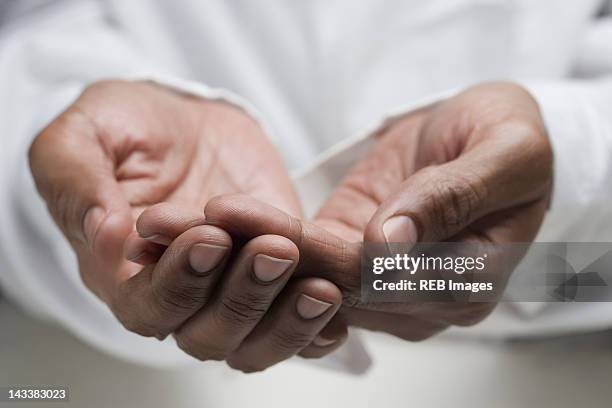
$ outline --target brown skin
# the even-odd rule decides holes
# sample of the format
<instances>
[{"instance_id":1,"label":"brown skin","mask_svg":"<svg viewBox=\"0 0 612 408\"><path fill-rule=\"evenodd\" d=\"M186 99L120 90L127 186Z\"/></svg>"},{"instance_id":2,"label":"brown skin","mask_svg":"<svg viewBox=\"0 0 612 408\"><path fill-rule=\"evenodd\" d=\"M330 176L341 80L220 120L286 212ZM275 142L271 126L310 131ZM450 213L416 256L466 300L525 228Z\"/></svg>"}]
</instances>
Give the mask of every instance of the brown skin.
<instances>
[{"instance_id":1,"label":"brown skin","mask_svg":"<svg viewBox=\"0 0 612 408\"><path fill-rule=\"evenodd\" d=\"M314 224L292 217L250 197L233 195L214 198L205 207L206 221L223 229L233 237L251 238L263 234L282 235L295 243L301 254L294 276L319 276L336 283L343 291L344 303L339 315L346 324L387 332L408 340L423 340L453 325L465 326L479 322L491 312L495 304L484 303L364 304L360 302L360 242L386 242L383 226L392 216L407 215L415 225L413 240L418 242L463 241L497 244L533 241L545 214L552 189L552 152L536 102L524 89L512 83L484 83L470 88L452 98L397 119L378 134L378 143L346 176L320 210Z\"/></svg>"},{"instance_id":2,"label":"brown skin","mask_svg":"<svg viewBox=\"0 0 612 408\"><path fill-rule=\"evenodd\" d=\"M529 242L534 239L545 215L552 189L552 152L537 104L525 90L515 84L500 82L481 84L468 89L454 97L401 118L379 133L377 146L351 170L318 213L317 222L350 242L361 236L365 242L385 242L384 222L396 215L408 215L415 225L417 242L453 241L482 243L483 247L512 242ZM480 321L492 311L495 305L490 303L438 303L407 306L397 311L355 308L346 310L344 314L349 324L390 332L404 338L419 340L429 337L450 325L471 325Z\"/></svg>"},{"instance_id":3,"label":"brown skin","mask_svg":"<svg viewBox=\"0 0 612 408\"><path fill-rule=\"evenodd\" d=\"M201 209L214 196L231 193L247 194L297 217L301 216L300 206L280 157L259 126L242 111L222 102L208 101L175 92L148 82L103 81L89 86L76 101L37 136L30 149L30 165L38 190L46 201L50 212L76 253L82 278L86 285L108 304L117 317L128 329L144 335L162 338L173 333L186 352L202 359L228 359L235 367L248 371L259 370L291 356L306 348L336 312L341 303L341 295L336 285L319 278L294 280L284 288L299 261L299 252L295 244L285 237L269 234L249 240L235 240L220 228L205 224ZM218 264L204 275L195 275L189 260L189 252L196 243L228 248ZM273 282L264 284L253 278L253 260L258 253L293 262L287 271ZM297 315L295 304L301 293L332 304L331 308L316 319L304 320ZM133 233L139 214L172 226L146 232L147 222L139 223L144 240ZM146 267L127 260L123 254L126 240L138 261ZM327 347L312 346L320 356L336 348L336 344ZM240 290L230 290L224 281L242 281ZM187 219L171 220L163 217L165 213L187 215ZM201 314L214 317L216 325L202 323ZM341 327L333 333L339 341L346 335ZM272 325L263 315L274 316L276 324ZM272 343L260 340L267 337L277 339ZM249 344L238 352L243 341Z\"/></svg>"},{"instance_id":4,"label":"brown skin","mask_svg":"<svg viewBox=\"0 0 612 408\"><path fill-rule=\"evenodd\" d=\"M478 322L493 309L491 304L372 305L359 303L359 253L362 241L385 242L383 223L396 214L410 217L415 226L414 241L469 240L497 243L533 240L544 215L552 185L552 154L536 103L529 94L516 85L505 83L481 84L445 101L400 118L379 133L376 147L348 173L312 223L301 220L296 198L278 157L257 128L252 134L235 123L250 123L233 109L180 96L149 84L110 83L95 85L38 137L31 149L32 172L52 214L76 250L85 283L109 303L122 322L135 332L161 337L174 332L180 346L200 359L226 359L230 365L244 371L259 371L298 352L316 358L336 348L341 342L322 347L308 344L337 311L341 294L345 305L321 333L325 338L344 339L346 324L385 331L411 341L425 339L453 324L466 325ZM236 301L235 294L216 282L222 272L229 281L245 275L256 252L294 261L289 271L266 291L252 282L244 284L246 295L262 307L245 306L236 317L222 320L239 331L212 329L201 323L210 306ZM234 255L228 256L204 278L195 281L185 260L194 242L234 247ZM302 292L334 305L311 324L295 317L295 301ZM137 229L128 239L125 254L144 253L137 261L148 266L141 270L120 256L123 243L133 229L134 217L139 214ZM281 291L291 274L295 283ZM205 224L198 208L205 203ZM159 201L174 203L148 207ZM278 302L270 303L280 293Z\"/></svg>"}]
</instances>

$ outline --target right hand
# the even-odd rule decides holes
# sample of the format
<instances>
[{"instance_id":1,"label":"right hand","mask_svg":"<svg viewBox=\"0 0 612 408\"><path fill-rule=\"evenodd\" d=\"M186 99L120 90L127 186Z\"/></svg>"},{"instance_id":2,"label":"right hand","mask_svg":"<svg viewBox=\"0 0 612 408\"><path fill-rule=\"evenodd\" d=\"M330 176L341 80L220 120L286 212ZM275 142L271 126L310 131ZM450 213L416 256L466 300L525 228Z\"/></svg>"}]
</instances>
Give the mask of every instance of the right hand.
<instances>
[{"instance_id":1,"label":"right hand","mask_svg":"<svg viewBox=\"0 0 612 408\"><path fill-rule=\"evenodd\" d=\"M448 241L491 249L483 275L495 281L497 295L501 292L512 268L520 258L505 251L507 243L532 242L545 215L552 189L552 150L537 104L528 92L513 83L481 83L450 98L395 119L378 133L376 146L348 172L319 212L315 224L295 219L251 198L231 196L219 197L209 202L205 210L206 219L230 233L244 238L267 233L287 237L297 245L302 259L295 273L299 276L319 276L341 287L345 301L338 318L350 325L387 332L408 340L424 340L451 326L466 326L478 323L496 307L496 301L406 302L361 302L360 241L396 244L412 247L415 243ZM501 262L504 267L498 268L496 262Z\"/></svg>"},{"instance_id":2,"label":"right hand","mask_svg":"<svg viewBox=\"0 0 612 408\"><path fill-rule=\"evenodd\" d=\"M224 270L232 251L239 246L223 230L211 225L204 225L203 206L214 196L226 193L246 193L296 216L302 212L282 160L258 124L241 110L223 102L206 100L182 94L149 82L103 81L89 86L71 106L54 120L37 136L30 149L30 166L37 188L47 203L49 211L76 253L81 276L85 284L107 304L125 327L140 334L162 338L174 332L202 307L212 295L215 281ZM180 228L139 232L151 244L140 247L146 252L133 255L144 267L125 259L123 251L126 240L135 228L135 220L146 209L159 202L169 202L183 209L180 214L196 214L179 220L186 222ZM237 258L244 261L229 265L229 269L251 271L255 249L270 256L280 257L296 264L299 255L293 243L283 237L272 235L244 245ZM320 293L321 281L303 280L291 288L287 300L302 293ZM322 296L338 306L339 289L326 281ZM290 270L273 291L266 292L271 301L290 275ZM187 249L197 246L207 254L192 257ZM337 306L325 313L319 326L331 318Z\"/></svg>"}]
</instances>

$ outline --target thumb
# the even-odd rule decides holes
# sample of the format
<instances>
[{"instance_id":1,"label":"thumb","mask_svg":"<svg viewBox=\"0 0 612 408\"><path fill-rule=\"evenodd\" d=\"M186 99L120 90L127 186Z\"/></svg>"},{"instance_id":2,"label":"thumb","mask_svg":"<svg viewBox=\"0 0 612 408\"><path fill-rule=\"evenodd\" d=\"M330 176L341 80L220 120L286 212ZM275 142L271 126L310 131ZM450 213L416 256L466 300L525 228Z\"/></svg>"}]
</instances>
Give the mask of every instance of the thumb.
<instances>
[{"instance_id":1,"label":"thumb","mask_svg":"<svg viewBox=\"0 0 612 408\"><path fill-rule=\"evenodd\" d=\"M76 250L85 250L104 259L115 252L120 258L123 239L132 229L132 218L129 205L123 196L114 174L115 163L112 157L102 146L94 125L82 112L70 109L62 114L38 135L30 148L29 155L30 168L38 190L46 202L51 214L61 230Z\"/></svg>"},{"instance_id":2,"label":"thumb","mask_svg":"<svg viewBox=\"0 0 612 408\"><path fill-rule=\"evenodd\" d=\"M485 146L474 149L455 160L442 164L423 168L406 179L400 186L396 193L391 195L377 210L366 227L363 238L367 242L403 243L411 246L418 242L436 242L450 238L483 216L505 209L528 203L538 199L544 190L537 174L530 172L530 167L516 160L509 160L501 154L497 155L493 149Z\"/></svg>"}]
</instances>

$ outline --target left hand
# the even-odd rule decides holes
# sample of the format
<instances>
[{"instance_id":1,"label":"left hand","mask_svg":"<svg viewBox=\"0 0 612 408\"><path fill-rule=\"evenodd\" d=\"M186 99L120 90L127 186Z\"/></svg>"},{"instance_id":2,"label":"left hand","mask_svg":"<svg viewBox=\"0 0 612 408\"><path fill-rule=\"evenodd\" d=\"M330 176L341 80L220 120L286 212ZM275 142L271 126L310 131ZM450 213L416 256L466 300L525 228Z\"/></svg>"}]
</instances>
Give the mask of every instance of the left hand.
<instances>
[{"instance_id":1,"label":"left hand","mask_svg":"<svg viewBox=\"0 0 612 408\"><path fill-rule=\"evenodd\" d=\"M186 352L200 359L227 359L232 366L247 371L259 370L286 359L299 352L312 357L322 356L340 345L344 336L343 327L322 332L336 342L317 340L317 336L339 307L342 295L333 284L317 278L293 281L285 288L299 257L298 249L287 238L269 235L246 242L233 241L226 232L204 223L201 208L212 196L242 191L297 216L302 211L280 156L261 127L244 111L224 102L197 98L154 83L110 80L93 83L37 136L30 149L30 163L33 177L54 219L74 250L83 282L108 305L119 321L129 330L145 336L165 337L171 333ZM137 217L140 236L133 232Z\"/></svg>"}]
</instances>

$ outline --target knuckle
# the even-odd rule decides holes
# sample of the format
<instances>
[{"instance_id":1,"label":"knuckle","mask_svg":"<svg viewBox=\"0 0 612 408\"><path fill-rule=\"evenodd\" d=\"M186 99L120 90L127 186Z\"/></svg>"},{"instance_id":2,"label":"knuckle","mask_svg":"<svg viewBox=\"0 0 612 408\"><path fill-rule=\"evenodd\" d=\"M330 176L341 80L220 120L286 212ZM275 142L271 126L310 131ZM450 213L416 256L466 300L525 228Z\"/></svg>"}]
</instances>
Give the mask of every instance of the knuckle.
<instances>
[{"instance_id":1,"label":"knuckle","mask_svg":"<svg viewBox=\"0 0 612 408\"><path fill-rule=\"evenodd\" d=\"M430 197L431 209L431 217L437 221L429 224L435 226L437 235L445 237L468 223L476 217L480 206L484 201L487 195L487 190L485 184L475 176L468 174L461 175L457 174L451 175L445 172L441 173L437 169L432 171L430 176L433 193Z\"/></svg>"},{"instance_id":2,"label":"knuckle","mask_svg":"<svg viewBox=\"0 0 612 408\"><path fill-rule=\"evenodd\" d=\"M532 120L516 119L506 125L511 128L514 138L514 150L520 155L520 159L524 169L530 172L530 184L535 192L543 196L551 193L553 182L553 161L554 163L553 150L546 130L540 119L537 121Z\"/></svg>"},{"instance_id":3,"label":"knuckle","mask_svg":"<svg viewBox=\"0 0 612 408\"><path fill-rule=\"evenodd\" d=\"M38 167L39 163L40 156L45 150L45 143L47 139L51 137L51 133L46 129L38 134L33 141L29 147L28 152L28 160L35 177L38 175L36 171Z\"/></svg>"},{"instance_id":4,"label":"knuckle","mask_svg":"<svg viewBox=\"0 0 612 408\"><path fill-rule=\"evenodd\" d=\"M449 323L434 322L428 319L416 319L409 316L406 320L400 319L397 326L390 331L390 333L404 340L412 342L420 342L428 339L440 333L449 327Z\"/></svg>"},{"instance_id":5,"label":"knuckle","mask_svg":"<svg viewBox=\"0 0 612 408\"><path fill-rule=\"evenodd\" d=\"M279 330L272 332L270 340L274 347L284 353L292 354L310 344L312 340L312 334L304 330L293 327L285 330Z\"/></svg>"},{"instance_id":6,"label":"knuckle","mask_svg":"<svg viewBox=\"0 0 612 408\"><path fill-rule=\"evenodd\" d=\"M399 336L404 340L416 343L424 341L434 336L437 333L431 332L409 332L407 333L403 333L403 334Z\"/></svg>"},{"instance_id":7,"label":"knuckle","mask_svg":"<svg viewBox=\"0 0 612 408\"><path fill-rule=\"evenodd\" d=\"M133 86L129 81L120 80L116 79L102 79L91 83L83 90L82 95L86 97L90 95L95 95L107 92L111 92L122 87Z\"/></svg>"},{"instance_id":8,"label":"knuckle","mask_svg":"<svg viewBox=\"0 0 612 408\"><path fill-rule=\"evenodd\" d=\"M169 332L162 327L164 320L155 318L153 313L149 311L148 307L145 312L141 307L137 307L130 301L133 297L126 296L127 288L120 288L120 295L110 300L109 307L118 320L126 330L140 335L146 337L165 337Z\"/></svg>"},{"instance_id":9,"label":"knuckle","mask_svg":"<svg viewBox=\"0 0 612 408\"><path fill-rule=\"evenodd\" d=\"M227 358L226 362L230 368L240 371L246 374L249 374L263 371L269 367L269 365L258 363L260 364L249 361L245 361L244 359L234 358Z\"/></svg>"},{"instance_id":10,"label":"knuckle","mask_svg":"<svg viewBox=\"0 0 612 408\"><path fill-rule=\"evenodd\" d=\"M336 267L342 272L338 277L343 296L348 299L353 298L359 299L361 296L361 275L359 269L359 265L356 261L360 260L359 252L354 250L349 243L342 242L337 254L337 258L335 262Z\"/></svg>"},{"instance_id":11,"label":"knuckle","mask_svg":"<svg viewBox=\"0 0 612 408\"><path fill-rule=\"evenodd\" d=\"M359 306L363 304L362 300L357 292L344 292L343 290L342 299L342 305L345 307L350 308L354 308Z\"/></svg>"},{"instance_id":12,"label":"knuckle","mask_svg":"<svg viewBox=\"0 0 612 408\"><path fill-rule=\"evenodd\" d=\"M435 327L428 325L411 324L411 325L405 327L391 333L404 340L412 342L421 342L430 338L434 336L443 330L447 325Z\"/></svg>"},{"instance_id":13,"label":"knuckle","mask_svg":"<svg viewBox=\"0 0 612 408\"><path fill-rule=\"evenodd\" d=\"M302 237L306 241L313 242L325 252L329 255L321 259L319 263L319 268L327 271L327 275L339 289L339 291L347 301L359 299L361 295L361 273L360 275L362 243L350 243L340 239L321 240L319 234L309 231L306 226L297 237ZM300 247L299 241L296 245Z\"/></svg>"},{"instance_id":14,"label":"knuckle","mask_svg":"<svg viewBox=\"0 0 612 408\"><path fill-rule=\"evenodd\" d=\"M125 329L129 331L140 335L146 337L154 337L158 336L163 335L160 330L156 327L150 324L146 321L132 314L120 313L115 313L118 319Z\"/></svg>"},{"instance_id":15,"label":"knuckle","mask_svg":"<svg viewBox=\"0 0 612 408\"><path fill-rule=\"evenodd\" d=\"M539 175L544 181L551 181L553 174L553 162L554 160L552 147L546 131L542 125L528 123L522 125L524 129L522 129L523 139L520 143L519 149L524 157L525 162L529 164L529 168L535 175Z\"/></svg>"},{"instance_id":16,"label":"knuckle","mask_svg":"<svg viewBox=\"0 0 612 408\"><path fill-rule=\"evenodd\" d=\"M36 136L29 148L28 155L30 169L37 188L39 192L45 200L52 215L61 228L72 235L66 237L70 240L82 240L83 236L78 236L71 232L80 229L86 209L81 206L77 195L62 187L67 178L68 172L55 166L59 161L67 165L73 162L76 152L80 150L79 140L92 133L92 125L82 112L77 107L73 106L68 110L61 114Z\"/></svg>"},{"instance_id":17,"label":"knuckle","mask_svg":"<svg viewBox=\"0 0 612 408\"><path fill-rule=\"evenodd\" d=\"M210 341L204 340L208 336L195 336L192 334L187 334L179 332L174 335L177 346L184 352L200 361L221 361L225 359L228 351L225 348Z\"/></svg>"},{"instance_id":18,"label":"knuckle","mask_svg":"<svg viewBox=\"0 0 612 408\"><path fill-rule=\"evenodd\" d=\"M302 358L309 360L312 359L318 359L332 353L335 349L330 350L324 349L319 349L315 350L314 351L312 347L307 347L301 351L298 355Z\"/></svg>"},{"instance_id":19,"label":"knuckle","mask_svg":"<svg viewBox=\"0 0 612 408\"><path fill-rule=\"evenodd\" d=\"M523 146L525 142L532 142L538 140L543 134L543 128L541 122L521 116L522 117L516 117L508 118L498 123L490 124L481 128L481 132L489 137L500 138L506 138L516 143L516 146Z\"/></svg>"},{"instance_id":20,"label":"knuckle","mask_svg":"<svg viewBox=\"0 0 612 408\"><path fill-rule=\"evenodd\" d=\"M425 340L429 339L438 334L447 328L449 326L447 324L425 325L420 325L411 325L405 328L396 334L400 338L413 343L418 343Z\"/></svg>"},{"instance_id":21,"label":"knuckle","mask_svg":"<svg viewBox=\"0 0 612 408\"><path fill-rule=\"evenodd\" d=\"M205 292L201 287L185 283L181 285L175 284L176 286L160 288L157 286L153 286L155 298L159 307L159 311L161 315L168 315L181 314L186 311L191 311L204 304L207 299Z\"/></svg>"},{"instance_id":22,"label":"knuckle","mask_svg":"<svg viewBox=\"0 0 612 408\"><path fill-rule=\"evenodd\" d=\"M288 235L293 238L294 243L298 248L302 246L303 242L306 240L308 232L306 230L304 225L300 219L291 216L291 215L287 214L287 224L289 233Z\"/></svg>"},{"instance_id":23,"label":"knuckle","mask_svg":"<svg viewBox=\"0 0 612 408\"><path fill-rule=\"evenodd\" d=\"M263 295L247 292L240 294L235 294L227 296L221 300L217 315L222 323L235 327L239 327L256 323L265 313L269 304L269 300Z\"/></svg>"}]
</instances>

